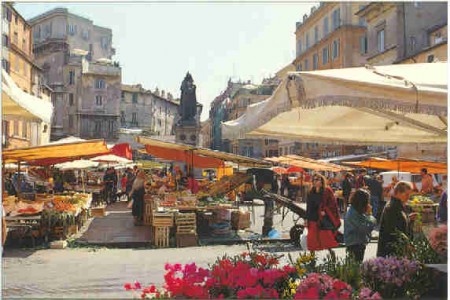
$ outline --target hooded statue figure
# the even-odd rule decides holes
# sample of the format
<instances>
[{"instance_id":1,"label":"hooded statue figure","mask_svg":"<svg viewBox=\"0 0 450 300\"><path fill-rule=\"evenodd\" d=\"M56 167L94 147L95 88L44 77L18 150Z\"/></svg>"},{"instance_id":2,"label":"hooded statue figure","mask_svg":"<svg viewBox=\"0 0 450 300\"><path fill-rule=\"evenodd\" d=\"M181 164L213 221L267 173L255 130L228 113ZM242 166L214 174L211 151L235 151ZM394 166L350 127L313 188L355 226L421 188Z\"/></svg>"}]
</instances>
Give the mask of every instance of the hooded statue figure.
<instances>
[{"instance_id":1,"label":"hooded statue figure","mask_svg":"<svg viewBox=\"0 0 450 300\"><path fill-rule=\"evenodd\" d=\"M196 121L195 117L197 113L196 88L196 87L193 83L193 79L190 73L188 72L185 77L181 85L181 97L179 109L179 117L180 115L179 125L195 125Z\"/></svg>"}]
</instances>

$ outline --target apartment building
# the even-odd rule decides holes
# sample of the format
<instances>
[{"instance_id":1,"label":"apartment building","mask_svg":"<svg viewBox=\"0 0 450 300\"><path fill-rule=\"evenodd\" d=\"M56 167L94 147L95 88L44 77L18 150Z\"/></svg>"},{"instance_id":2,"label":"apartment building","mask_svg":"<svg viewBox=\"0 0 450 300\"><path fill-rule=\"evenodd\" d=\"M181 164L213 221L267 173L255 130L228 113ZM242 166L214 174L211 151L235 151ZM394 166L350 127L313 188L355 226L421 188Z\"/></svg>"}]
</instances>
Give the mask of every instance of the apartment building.
<instances>
[{"instance_id":1,"label":"apartment building","mask_svg":"<svg viewBox=\"0 0 450 300\"><path fill-rule=\"evenodd\" d=\"M44 85L42 79L42 71L34 62L34 58L32 48L33 43L31 26L19 13L10 2L2 2L2 67L6 72L5 76L9 76L18 88L31 96L50 101L49 98L52 90ZM2 145L6 148L17 148L41 145L49 142L50 132L49 124L39 121L30 121L20 117L9 115L4 113L2 116L3 125L2 129L3 137ZM9 97L3 90L2 97Z\"/></svg>"},{"instance_id":2,"label":"apartment building","mask_svg":"<svg viewBox=\"0 0 450 300\"><path fill-rule=\"evenodd\" d=\"M72 135L87 139L96 138L102 138L113 141L118 138L121 92L121 69L118 63L111 60L116 51L112 46L112 33L111 29L98 26L88 19L71 13L65 8L55 8L28 21L32 26L34 41L34 52L37 65L43 69L46 84L53 89L52 100L55 110L52 126L52 139L56 140L66 136Z\"/></svg>"},{"instance_id":3,"label":"apartment building","mask_svg":"<svg viewBox=\"0 0 450 300\"><path fill-rule=\"evenodd\" d=\"M174 100L171 94L157 91L153 92L145 89L140 84L134 85L130 85L122 84L120 107L120 123L122 128L139 128L150 135L165 136L174 135L175 125L178 119L179 101Z\"/></svg>"},{"instance_id":4,"label":"apartment building","mask_svg":"<svg viewBox=\"0 0 450 300\"><path fill-rule=\"evenodd\" d=\"M435 2L423 1L421 2L372 2L357 12L357 16L366 19L368 28L368 55L367 60L370 65L383 65L397 63L402 63L433 62L437 60L447 61L447 2Z\"/></svg>"},{"instance_id":5,"label":"apartment building","mask_svg":"<svg viewBox=\"0 0 450 300\"><path fill-rule=\"evenodd\" d=\"M304 14L302 22L296 22L296 58L293 63L298 71L305 71L352 67L364 65L366 58L367 49L366 24L364 18L355 15L367 2L324 2L318 7L312 7L310 16Z\"/></svg>"}]
</instances>

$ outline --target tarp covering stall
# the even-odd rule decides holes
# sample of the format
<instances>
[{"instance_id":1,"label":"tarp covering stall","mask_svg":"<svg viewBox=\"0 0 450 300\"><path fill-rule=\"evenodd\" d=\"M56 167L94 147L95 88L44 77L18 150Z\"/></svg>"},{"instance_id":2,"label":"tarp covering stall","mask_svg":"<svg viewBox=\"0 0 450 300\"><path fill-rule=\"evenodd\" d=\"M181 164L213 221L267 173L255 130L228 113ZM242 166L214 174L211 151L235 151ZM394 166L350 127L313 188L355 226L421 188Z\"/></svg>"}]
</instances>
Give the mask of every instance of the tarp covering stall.
<instances>
[{"instance_id":1,"label":"tarp covering stall","mask_svg":"<svg viewBox=\"0 0 450 300\"><path fill-rule=\"evenodd\" d=\"M26 162L31 165L50 165L83 158L92 157L104 154L109 154L109 151L104 140L89 140L80 142L48 145L33 147L5 150L2 153L3 161L6 163Z\"/></svg>"},{"instance_id":2,"label":"tarp covering stall","mask_svg":"<svg viewBox=\"0 0 450 300\"><path fill-rule=\"evenodd\" d=\"M330 163L323 162L308 158L295 155L286 155L286 156L266 158L266 160L278 163L283 164L299 167L315 171L325 171L338 172L351 170L351 168L346 167Z\"/></svg>"},{"instance_id":3,"label":"tarp covering stall","mask_svg":"<svg viewBox=\"0 0 450 300\"><path fill-rule=\"evenodd\" d=\"M179 152L175 152L171 154L169 154L168 150L174 150L181 151L181 153L188 152L192 152L195 156L223 161L228 161L236 163L243 166L262 167L268 167L272 165L267 162L260 160L228 153L202 148L192 146L183 144L171 143L144 137L138 137L137 140L140 143L146 146L147 153L155 156L161 158L169 160L175 160ZM151 149L155 147L155 151ZM154 154L150 153L153 151ZM162 153L165 151L166 153Z\"/></svg>"},{"instance_id":4,"label":"tarp covering stall","mask_svg":"<svg viewBox=\"0 0 450 300\"><path fill-rule=\"evenodd\" d=\"M2 115L10 115L27 120L40 122L51 123L51 120L53 112L53 106L51 102L41 99L25 92L17 86L13 80L6 71L2 67Z\"/></svg>"},{"instance_id":5,"label":"tarp covering stall","mask_svg":"<svg viewBox=\"0 0 450 300\"><path fill-rule=\"evenodd\" d=\"M386 160L372 159L364 161L358 162L343 162L343 164L365 168L384 170L393 170L403 172L420 173L422 168L427 168L428 172L432 174L447 174L448 170L447 163L434 162L417 160L404 159L400 159L392 160Z\"/></svg>"},{"instance_id":6,"label":"tarp covering stall","mask_svg":"<svg viewBox=\"0 0 450 300\"><path fill-rule=\"evenodd\" d=\"M305 141L334 143L382 145L447 143L447 62L438 63L398 65L327 70L322 71L290 73L279 86L272 97L262 102L249 106L245 114L238 119L222 124L223 138L232 139L249 137L268 138L285 138Z\"/></svg>"},{"instance_id":7,"label":"tarp covering stall","mask_svg":"<svg viewBox=\"0 0 450 300\"><path fill-rule=\"evenodd\" d=\"M199 168L218 168L224 166L224 162L218 159L196 155L188 150L182 150L172 149L156 146L146 145L146 152L151 155L160 158L174 161L183 162L189 165Z\"/></svg>"}]
</instances>

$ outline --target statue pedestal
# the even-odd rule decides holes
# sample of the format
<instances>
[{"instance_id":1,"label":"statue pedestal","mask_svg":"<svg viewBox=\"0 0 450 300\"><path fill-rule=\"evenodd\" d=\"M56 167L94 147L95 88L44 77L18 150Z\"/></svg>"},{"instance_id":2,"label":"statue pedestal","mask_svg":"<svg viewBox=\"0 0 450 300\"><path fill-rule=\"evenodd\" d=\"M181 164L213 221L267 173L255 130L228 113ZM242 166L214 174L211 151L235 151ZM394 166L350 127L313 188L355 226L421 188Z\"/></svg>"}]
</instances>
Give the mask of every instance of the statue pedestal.
<instances>
[{"instance_id":1,"label":"statue pedestal","mask_svg":"<svg viewBox=\"0 0 450 300\"><path fill-rule=\"evenodd\" d=\"M180 125L175 128L176 142L176 143L189 144L187 145L197 146L199 145L200 131L200 126L196 125Z\"/></svg>"}]
</instances>

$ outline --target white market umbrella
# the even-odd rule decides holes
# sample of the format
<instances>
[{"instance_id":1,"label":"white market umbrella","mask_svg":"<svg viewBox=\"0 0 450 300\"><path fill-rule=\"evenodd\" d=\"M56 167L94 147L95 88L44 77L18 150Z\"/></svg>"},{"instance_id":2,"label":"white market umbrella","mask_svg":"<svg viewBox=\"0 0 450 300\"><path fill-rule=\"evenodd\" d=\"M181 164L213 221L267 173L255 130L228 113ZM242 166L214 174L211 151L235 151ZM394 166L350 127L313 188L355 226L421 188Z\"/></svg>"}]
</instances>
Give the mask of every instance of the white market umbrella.
<instances>
[{"instance_id":1,"label":"white market umbrella","mask_svg":"<svg viewBox=\"0 0 450 300\"><path fill-rule=\"evenodd\" d=\"M396 65L327 70L308 72L290 72L269 99L249 106L245 114L239 118L222 124L223 139L252 138L282 138L306 141L351 144L366 144L370 145L381 144L441 144L447 142L447 62L439 63Z\"/></svg>"},{"instance_id":2,"label":"white market umbrella","mask_svg":"<svg viewBox=\"0 0 450 300\"><path fill-rule=\"evenodd\" d=\"M57 164L56 163L55 167L61 170L79 170L91 168L96 167L100 164L99 163L94 161L86 160L77 160L75 161L68 162Z\"/></svg>"},{"instance_id":3,"label":"white market umbrella","mask_svg":"<svg viewBox=\"0 0 450 300\"><path fill-rule=\"evenodd\" d=\"M92 158L90 160L95 162L117 164L128 164L133 163L133 161L116 155L110 154L106 155L104 155Z\"/></svg>"}]
</instances>

